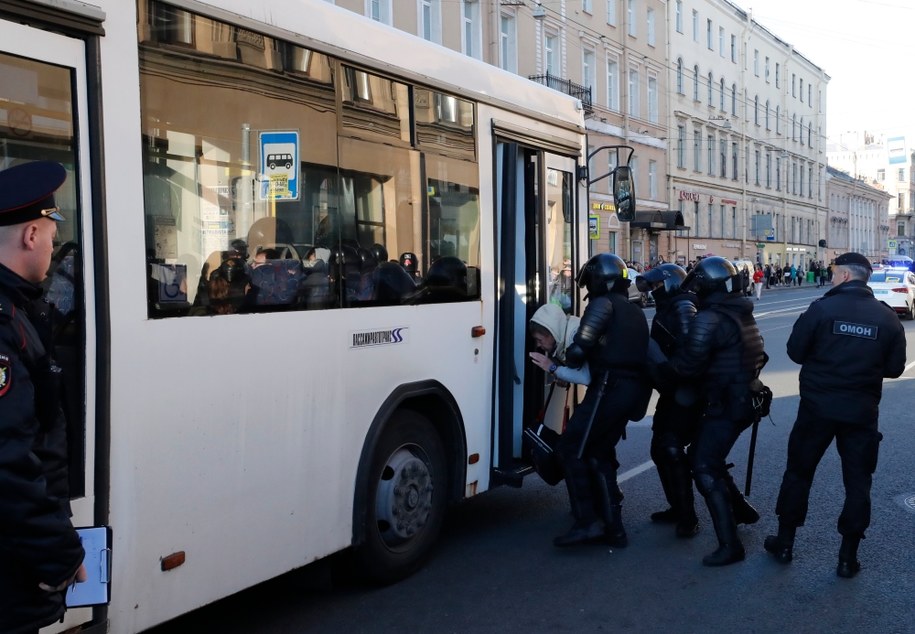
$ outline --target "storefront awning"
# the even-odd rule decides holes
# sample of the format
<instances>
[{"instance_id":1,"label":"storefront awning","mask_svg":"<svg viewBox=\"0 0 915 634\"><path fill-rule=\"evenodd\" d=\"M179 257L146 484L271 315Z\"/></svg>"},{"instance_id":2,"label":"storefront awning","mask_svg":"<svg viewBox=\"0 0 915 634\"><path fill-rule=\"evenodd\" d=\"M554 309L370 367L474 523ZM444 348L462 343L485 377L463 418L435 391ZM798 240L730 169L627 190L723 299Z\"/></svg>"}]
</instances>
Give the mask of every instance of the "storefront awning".
<instances>
[{"instance_id":1,"label":"storefront awning","mask_svg":"<svg viewBox=\"0 0 915 634\"><path fill-rule=\"evenodd\" d=\"M652 231L686 230L690 229L684 223L684 219L682 213L676 210L663 211L657 210L655 211L636 211L634 218L630 223L630 227L647 229Z\"/></svg>"}]
</instances>

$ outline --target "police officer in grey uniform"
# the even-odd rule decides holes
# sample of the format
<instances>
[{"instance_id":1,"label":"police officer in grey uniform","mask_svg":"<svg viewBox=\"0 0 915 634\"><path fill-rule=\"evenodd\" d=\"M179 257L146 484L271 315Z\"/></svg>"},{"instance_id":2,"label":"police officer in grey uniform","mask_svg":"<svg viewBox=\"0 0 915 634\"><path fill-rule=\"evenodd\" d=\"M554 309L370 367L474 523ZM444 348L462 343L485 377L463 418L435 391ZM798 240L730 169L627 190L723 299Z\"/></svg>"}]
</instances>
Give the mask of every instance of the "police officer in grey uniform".
<instances>
[{"instance_id":1,"label":"police officer in grey uniform","mask_svg":"<svg viewBox=\"0 0 915 634\"><path fill-rule=\"evenodd\" d=\"M800 403L796 421L789 438L787 464L776 507L779 523L778 535L766 537L764 547L781 563L792 561L796 528L805 524L811 485L817 465L834 438L841 460L846 496L837 526L842 539L836 572L839 577L854 577L860 569L857 554L858 545L870 523L871 506L870 492L882 436L878 430L878 406L881 398L883 378L899 377L905 368L906 342L904 330L894 310L876 299L867 283L873 267L862 254L851 252L836 257L833 275L833 288L812 304L797 320L787 343L788 356L800 365Z\"/></svg>"},{"instance_id":2,"label":"police officer in grey uniform","mask_svg":"<svg viewBox=\"0 0 915 634\"><path fill-rule=\"evenodd\" d=\"M67 175L60 163L36 161L0 171L0 632L7 634L29 634L60 619L65 610L64 596L69 584L86 579L81 542L69 519L65 420L58 400L59 374L50 354L48 342L42 340L40 317L34 305L43 294L40 285L50 267L57 222L63 220L55 204L54 194Z\"/></svg>"}]
</instances>

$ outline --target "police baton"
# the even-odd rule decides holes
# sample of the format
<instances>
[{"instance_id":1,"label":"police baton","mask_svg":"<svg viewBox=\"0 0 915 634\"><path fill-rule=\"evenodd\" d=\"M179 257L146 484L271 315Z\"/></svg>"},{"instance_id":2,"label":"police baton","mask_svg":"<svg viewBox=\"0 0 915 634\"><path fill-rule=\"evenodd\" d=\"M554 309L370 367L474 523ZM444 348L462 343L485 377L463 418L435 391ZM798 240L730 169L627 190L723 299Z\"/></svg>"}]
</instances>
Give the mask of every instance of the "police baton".
<instances>
[{"instance_id":1,"label":"police baton","mask_svg":"<svg viewBox=\"0 0 915 634\"><path fill-rule=\"evenodd\" d=\"M749 497L751 488L754 461L758 430L760 420L758 417L754 423L753 422L749 448L744 495Z\"/></svg>"},{"instance_id":2,"label":"police baton","mask_svg":"<svg viewBox=\"0 0 915 634\"><path fill-rule=\"evenodd\" d=\"M602 376L601 380L598 386L597 396L591 413L588 420L577 456L580 461L583 455L588 438L599 406L605 391L607 382L609 378L609 372L605 372Z\"/></svg>"}]
</instances>

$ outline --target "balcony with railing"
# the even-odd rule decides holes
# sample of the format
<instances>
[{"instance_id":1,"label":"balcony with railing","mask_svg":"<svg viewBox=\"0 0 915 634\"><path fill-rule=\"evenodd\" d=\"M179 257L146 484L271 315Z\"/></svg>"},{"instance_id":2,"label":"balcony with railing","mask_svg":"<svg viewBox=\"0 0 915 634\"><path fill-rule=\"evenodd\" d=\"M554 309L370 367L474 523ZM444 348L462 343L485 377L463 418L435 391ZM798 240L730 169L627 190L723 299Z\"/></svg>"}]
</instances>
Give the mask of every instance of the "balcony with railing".
<instances>
[{"instance_id":1,"label":"balcony with railing","mask_svg":"<svg viewBox=\"0 0 915 634\"><path fill-rule=\"evenodd\" d=\"M530 80L544 85L550 88L577 98L581 101L586 115L592 114L593 110L591 92L591 88L580 85L547 72L546 74L529 76Z\"/></svg>"}]
</instances>

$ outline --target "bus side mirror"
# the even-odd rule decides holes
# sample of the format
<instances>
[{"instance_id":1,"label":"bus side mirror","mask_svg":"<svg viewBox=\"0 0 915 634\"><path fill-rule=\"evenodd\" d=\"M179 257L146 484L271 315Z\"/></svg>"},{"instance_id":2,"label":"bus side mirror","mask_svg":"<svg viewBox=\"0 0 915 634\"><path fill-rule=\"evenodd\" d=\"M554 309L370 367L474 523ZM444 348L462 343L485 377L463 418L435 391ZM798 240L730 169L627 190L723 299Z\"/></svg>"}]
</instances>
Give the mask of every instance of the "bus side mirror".
<instances>
[{"instance_id":1,"label":"bus side mirror","mask_svg":"<svg viewBox=\"0 0 915 634\"><path fill-rule=\"evenodd\" d=\"M614 199L617 215L620 221L625 222L633 221L635 210L634 182L632 172L630 166L618 166L614 171L613 176L613 191Z\"/></svg>"}]
</instances>

